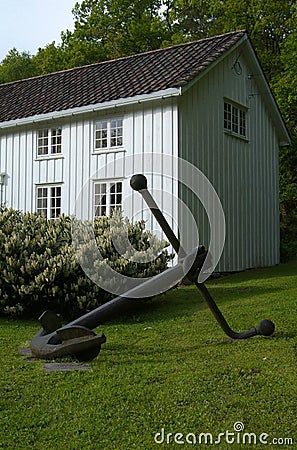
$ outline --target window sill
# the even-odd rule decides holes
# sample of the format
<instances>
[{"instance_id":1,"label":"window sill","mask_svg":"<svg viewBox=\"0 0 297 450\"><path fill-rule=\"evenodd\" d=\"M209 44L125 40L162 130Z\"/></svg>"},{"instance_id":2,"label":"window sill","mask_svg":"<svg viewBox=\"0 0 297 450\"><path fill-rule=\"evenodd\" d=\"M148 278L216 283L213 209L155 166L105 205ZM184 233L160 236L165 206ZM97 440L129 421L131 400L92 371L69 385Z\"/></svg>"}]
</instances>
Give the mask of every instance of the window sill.
<instances>
[{"instance_id":1,"label":"window sill","mask_svg":"<svg viewBox=\"0 0 297 450\"><path fill-rule=\"evenodd\" d=\"M36 182L33 184L37 187L41 187L46 186L44 187L56 186L58 185L59 186L64 184L64 181L53 181L55 182L50 181L48 182Z\"/></svg>"},{"instance_id":2,"label":"window sill","mask_svg":"<svg viewBox=\"0 0 297 450\"><path fill-rule=\"evenodd\" d=\"M108 148L103 150L99 149L100 150L93 150L92 155L102 155L114 153L126 152L126 150L122 147L118 147L114 148Z\"/></svg>"},{"instance_id":3,"label":"window sill","mask_svg":"<svg viewBox=\"0 0 297 450\"><path fill-rule=\"evenodd\" d=\"M35 157L34 161L50 160L63 159L64 159L64 156L61 154L57 155L44 155Z\"/></svg>"},{"instance_id":4,"label":"window sill","mask_svg":"<svg viewBox=\"0 0 297 450\"><path fill-rule=\"evenodd\" d=\"M243 141L245 142L249 142L249 139L246 137L231 131L225 129L224 132L225 134L233 137Z\"/></svg>"}]
</instances>

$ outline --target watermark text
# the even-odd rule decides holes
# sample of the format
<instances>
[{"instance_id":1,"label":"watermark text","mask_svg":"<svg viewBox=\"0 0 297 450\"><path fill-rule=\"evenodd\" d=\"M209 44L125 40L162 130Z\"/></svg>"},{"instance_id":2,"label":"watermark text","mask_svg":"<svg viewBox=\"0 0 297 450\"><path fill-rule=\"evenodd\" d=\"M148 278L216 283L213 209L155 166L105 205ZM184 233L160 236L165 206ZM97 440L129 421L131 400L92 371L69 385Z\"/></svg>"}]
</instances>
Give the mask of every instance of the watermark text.
<instances>
[{"instance_id":1,"label":"watermark text","mask_svg":"<svg viewBox=\"0 0 297 450\"><path fill-rule=\"evenodd\" d=\"M195 433L191 432L187 433L176 432L176 433L166 431L164 427L160 431L155 434L154 439L155 443L159 444L198 445L217 445L224 443L231 445L235 444L250 445L276 445L280 446L284 445L289 446L293 446L294 442L293 438L289 437L276 437L265 432L257 433L244 431L244 424L241 422L234 422L232 431L228 430L221 432L216 435L210 432L201 432Z\"/></svg>"}]
</instances>

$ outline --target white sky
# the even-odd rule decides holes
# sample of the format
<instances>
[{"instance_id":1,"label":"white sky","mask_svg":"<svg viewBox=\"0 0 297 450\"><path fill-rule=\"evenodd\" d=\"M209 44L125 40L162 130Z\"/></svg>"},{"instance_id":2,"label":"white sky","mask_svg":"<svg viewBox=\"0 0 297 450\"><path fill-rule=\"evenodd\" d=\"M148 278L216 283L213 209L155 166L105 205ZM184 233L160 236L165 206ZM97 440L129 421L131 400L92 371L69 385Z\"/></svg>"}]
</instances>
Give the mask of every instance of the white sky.
<instances>
[{"instance_id":1,"label":"white sky","mask_svg":"<svg viewBox=\"0 0 297 450\"><path fill-rule=\"evenodd\" d=\"M71 12L78 0L0 0L0 61L2 61L10 50L15 46L19 52L26 51L35 55L39 47L43 47L52 42L60 43L60 39L61 31L65 31L66 29L73 30L74 22L73 16Z\"/></svg>"}]
</instances>

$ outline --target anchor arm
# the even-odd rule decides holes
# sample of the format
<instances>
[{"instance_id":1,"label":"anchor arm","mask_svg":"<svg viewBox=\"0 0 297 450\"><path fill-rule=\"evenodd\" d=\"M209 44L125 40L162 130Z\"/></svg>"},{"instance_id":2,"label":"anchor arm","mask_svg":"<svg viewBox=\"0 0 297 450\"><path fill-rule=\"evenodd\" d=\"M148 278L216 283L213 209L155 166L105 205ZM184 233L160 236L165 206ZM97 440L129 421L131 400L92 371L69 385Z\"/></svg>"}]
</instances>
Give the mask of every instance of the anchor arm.
<instances>
[{"instance_id":1,"label":"anchor arm","mask_svg":"<svg viewBox=\"0 0 297 450\"><path fill-rule=\"evenodd\" d=\"M188 267L188 259L190 255L186 257L186 253L182 246L149 192L147 188L147 182L146 177L142 174L137 174L131 177L130 183L131 187L142 195L148 206L169 240L174 249L180 257L184 257L184 265L185 263L187 277L194 281L196 286L200 292L219 325L226 334L233 339L244 339L259 335L269 336L274 332L275 326L273 322L267 319L262 320L257 327L241 332L236 332L232 330L212 297L204 283L198 283L197 279L207 253L203 247L199 247L195 250L197 254L192 263L193 258L190 258L192 264Z\"/></svg>"}]
</instances>

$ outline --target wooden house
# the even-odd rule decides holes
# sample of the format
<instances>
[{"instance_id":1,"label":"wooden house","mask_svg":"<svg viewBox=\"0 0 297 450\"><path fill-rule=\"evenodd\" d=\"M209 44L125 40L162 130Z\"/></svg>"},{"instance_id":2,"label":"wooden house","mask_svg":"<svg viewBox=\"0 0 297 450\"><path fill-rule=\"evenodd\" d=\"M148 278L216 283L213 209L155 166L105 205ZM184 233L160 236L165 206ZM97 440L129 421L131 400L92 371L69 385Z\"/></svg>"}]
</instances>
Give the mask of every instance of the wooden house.
<instances>
[{"instance_id":1,"label":"wooden house","mask_svg":"<svg viewBox=\"0 0 297 450\"><path fill-rule=\"evenodd\" d=\"M149 184L170 223L186 240L188 249L198 244L186 217L180 213L179 200L187 205L198 225L200 243L207 246L210 238L210 229L207 216L197 197L186 185L187 174L179 174L178 157L199 168L211 183L219 196L224 212L226 224L225 247L217 269L221 271L241 270L256 266L270 266L279 262L279 225L278 158L279 147L290 143L290 139L285 125L249 38L243 30L162 49L1 85L0 90L0 176L1 202L16 209L40 212L53 219L62 213L75 214L79 203L85 219L110 213L113 208L122 208L124 215L134 219L144 218L148 220L148 227L157 232L158 228L145 208L139 194L130 192L129 179L131 174L142 172L148 176ZM162 167L162 155L166 155L172 163Z\"/></svg>"}]
</instances>

